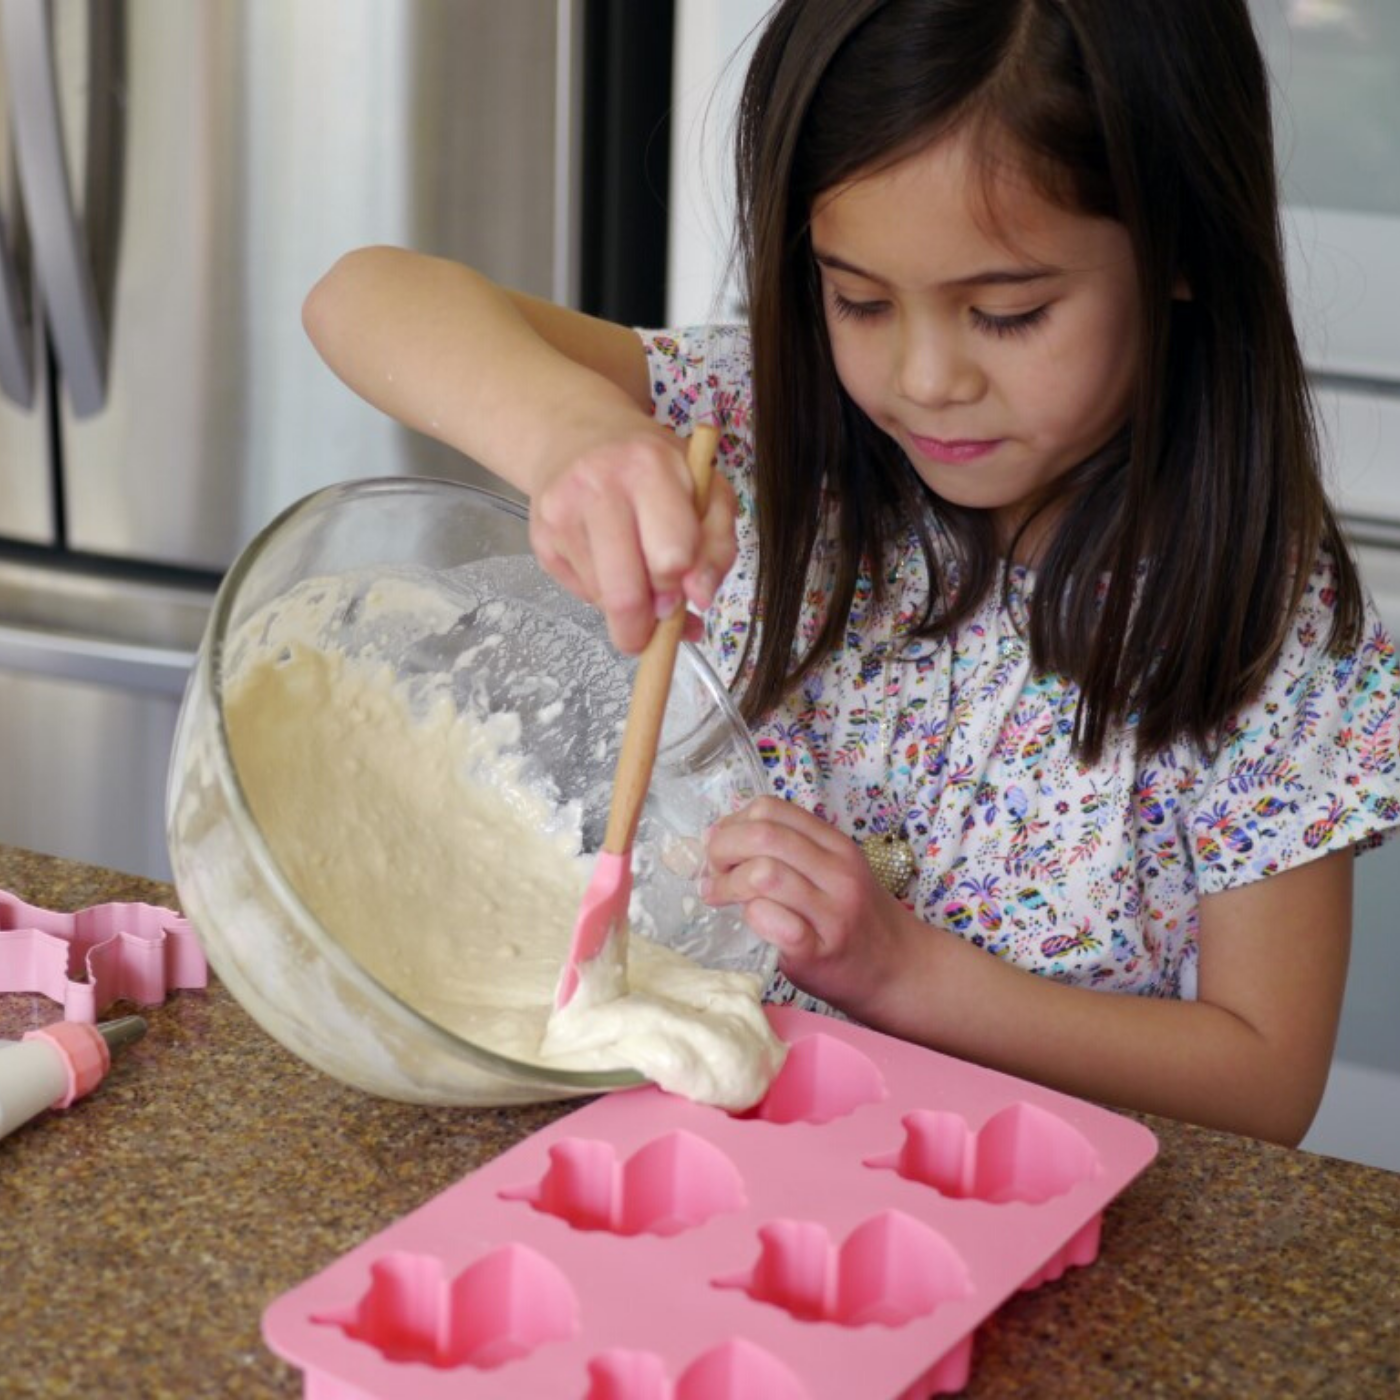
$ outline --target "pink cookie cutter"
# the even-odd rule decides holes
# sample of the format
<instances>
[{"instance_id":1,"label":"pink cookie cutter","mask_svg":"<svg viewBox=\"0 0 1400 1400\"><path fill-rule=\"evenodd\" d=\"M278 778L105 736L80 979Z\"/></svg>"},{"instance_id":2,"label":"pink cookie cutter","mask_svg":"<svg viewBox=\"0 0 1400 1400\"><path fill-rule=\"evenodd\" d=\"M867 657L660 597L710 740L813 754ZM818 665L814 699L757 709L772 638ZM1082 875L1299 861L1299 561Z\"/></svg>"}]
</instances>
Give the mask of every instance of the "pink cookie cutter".
<instances>
[{"instance_id":1,"label":"pink cookie cutter","mask_svg":"<svg viewBox=\"0 0 1400 1400\"><path fill-rule=\"evenodd\" d=\"M145 1006L160 1004L170 990L207 987L208 964L188 921L172 910L140 902L111 902L68 913L37 908L0 889L0 993L39 993L63 1005L65 1020L93 1025L108 1006L121 999Z\"/></svg>"}]
</instances>

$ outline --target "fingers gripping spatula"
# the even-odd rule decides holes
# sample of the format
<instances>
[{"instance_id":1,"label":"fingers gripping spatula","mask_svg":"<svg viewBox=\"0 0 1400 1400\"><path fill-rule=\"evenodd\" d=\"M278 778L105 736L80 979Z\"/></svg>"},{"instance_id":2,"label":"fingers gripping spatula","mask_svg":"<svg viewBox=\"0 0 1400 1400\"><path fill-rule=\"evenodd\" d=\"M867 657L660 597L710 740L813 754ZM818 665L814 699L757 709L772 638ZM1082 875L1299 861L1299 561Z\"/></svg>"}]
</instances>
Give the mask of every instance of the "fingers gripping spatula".
<instances>
[{"instance_id":1,"label":"fingers gripping spatula","mask_svg":"<svg viewBox=\"0 0 1400 1400\"><path fill-rule=\"evenodd\" d=\"M597 957L612 938L620 983L625 964L628 911L632 886L631 853L641 811L648 791L678 649L687 612L683 602L658 623L641 656L635 677L618 760L604 840L581 904L555 996L555 1007L565 1007L578 989L581 966ZM704 513L718 437L715 427L704 423L695 428L689 440L687 462L692 475L697 512Z\"/></svg>"}]
</instances>

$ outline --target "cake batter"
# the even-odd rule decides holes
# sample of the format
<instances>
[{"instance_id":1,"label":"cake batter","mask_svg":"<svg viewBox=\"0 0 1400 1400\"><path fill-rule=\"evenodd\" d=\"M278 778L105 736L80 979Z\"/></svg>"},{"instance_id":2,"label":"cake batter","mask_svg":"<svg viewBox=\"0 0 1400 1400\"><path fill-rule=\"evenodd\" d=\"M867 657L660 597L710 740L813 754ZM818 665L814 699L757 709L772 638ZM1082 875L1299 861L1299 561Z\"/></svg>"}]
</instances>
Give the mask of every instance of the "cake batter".
<instances>
[{"instance_id":1,"label":"cake batter","mask_svg":"<svg viewBox=\"0 0 1400 1400\"><path fill-rule=\"evenodd\" d=\"M757 976L709 969L645 938L630 938L624 995L601 995L597 967L563 1012L552 1014L555 987L590 871L590 860L580 854L579 813L554 804L525 778L517 716L460 713L446 685L404 680L383 662L324 644L325 612L344 602L325 588L311 592L299 626L296 608L282 608L277 626L243 637L225 694L225 719L237 775L257 824L282 871L315 917L378 981L421 1014L473 1043L512 1059L574 1070L633 1069L672 1092L738 1110L759 1100L782 1062L784 1048L763 1016ZM357 607L391 613L405 601L378 582Z\"/></svg>"}]
</instances>

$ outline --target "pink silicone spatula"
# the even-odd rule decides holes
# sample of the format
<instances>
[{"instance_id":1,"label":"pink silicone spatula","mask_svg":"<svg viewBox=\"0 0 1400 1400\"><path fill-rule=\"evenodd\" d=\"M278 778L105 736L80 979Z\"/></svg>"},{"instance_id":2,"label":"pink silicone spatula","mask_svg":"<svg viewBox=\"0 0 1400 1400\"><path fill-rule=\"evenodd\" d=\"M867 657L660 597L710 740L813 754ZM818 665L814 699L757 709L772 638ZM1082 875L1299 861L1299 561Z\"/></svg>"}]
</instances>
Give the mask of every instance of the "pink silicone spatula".
<instances>
[{"instance_id":1,"label":"pink silicone spatula","mask_svg":"<svg viewBox=\"0 0 1400 1400\"><path fill-rule=\"evenodd\" d=\"M631 853L641 811L648 790L678 649L685 623L686 609L683 602L658 623L641 656L636 673L617 766L604 839L582 901L555 996L556 1007L564 1007L578 990L580 966L598 956L610 938L625 939L632 882ZM692 430L687 453L697 511L704 511L718 438L717 428L703 423Z\"/></svg>"}]
</instances>

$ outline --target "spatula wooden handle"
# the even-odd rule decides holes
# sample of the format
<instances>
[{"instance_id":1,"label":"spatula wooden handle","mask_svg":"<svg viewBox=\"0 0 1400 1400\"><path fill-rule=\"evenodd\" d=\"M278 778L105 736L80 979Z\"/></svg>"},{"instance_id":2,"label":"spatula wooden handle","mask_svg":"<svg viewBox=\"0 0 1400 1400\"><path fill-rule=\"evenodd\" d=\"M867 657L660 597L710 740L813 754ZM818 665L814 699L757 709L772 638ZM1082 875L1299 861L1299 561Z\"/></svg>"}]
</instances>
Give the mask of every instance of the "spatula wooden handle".
<instances>
[{"instance_id":1,"label":"spatula wooden handle","mask_svg":"<svg viewBox=\"0 0 1400 1400\"><path fill-rule=\"evenodd\" d=\"M667 617L659 621L639 659L615 775L603 850L615 854L630 852L649 786L679 645L685 628L686 610L683 600ZM719 432L712 426L704 423L693 430L687 449L687 462L692 476L697 513L704 515Z\"/></svg>"}]
</instances>

